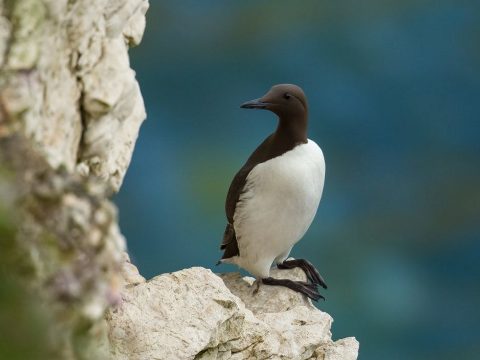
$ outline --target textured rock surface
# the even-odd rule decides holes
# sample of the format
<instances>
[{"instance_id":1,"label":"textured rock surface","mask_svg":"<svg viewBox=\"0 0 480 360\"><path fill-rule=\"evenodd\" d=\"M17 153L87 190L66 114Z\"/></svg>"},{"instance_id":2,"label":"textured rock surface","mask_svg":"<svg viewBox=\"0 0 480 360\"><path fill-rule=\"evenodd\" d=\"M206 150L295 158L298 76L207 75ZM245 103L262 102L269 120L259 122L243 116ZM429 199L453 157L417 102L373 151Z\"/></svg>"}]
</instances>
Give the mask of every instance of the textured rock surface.
<instances>
[{"instance_id":1,"label":"textured rock surface","mask_svg":"<svg viewBox=\"0 0 480 360\"><path fill-rule=\"evenodd\" d=\"M129 64L128 47L140 43L145 25L145 16L148 0L0 0L0 200L5 213L15 213L15 240L0 239L3 251L12 259L8 277L16 273L49 317L44 326L51 343L45 345L52 359L101 358L97 341L106 335L103 317L106 309L119 301L122 278L119 269L124 260L125 242L118 228L116 208L108 199L112 192L118 190L130 161L140 125L145 117L144 105L134 73Z\"/></svg>"},{"instance_id":2,"label":"textured rock surface","mask_svg":"<svg viewBox=\"0 0 480 360\"><path fill-rule=\"evenodd\" d=\"M2 178L1 188L8 190L10 212L14 209L18 217L14 247L9 249L2 246L2 251L9 251L14 260L9 270L12 274L19 273L30 290L30 297L41 304L50 317L49 334L53 341L50 345L51 359L77 359L90 358L98 353L97 341L106 335L105 327L102 321L105 310L120 300L121 278L119 271L125 249L125 241L118 228L116 207L107 199L106 185L94 179L85 180L81 175L67 173L62 169L52 169L42 156L34 150L28 140L20 136L0 139L0 168L9 170ZM1 246L6 239L0 239Z\"/></svg>"},{"instance_id":3,"label":"textured rock surface","mask_svg":"<svg viewBox=\"0 0 480 360\"><path fill-rule=\"evenodd\" d=\"M35 142L37 148L52 167L65 166L70 172L77 167L83 175L92 173L107 181L115 190L119 188L130 161L139 127L145 116L143 102L134 73L129 64L128 46L137 44L141 39L145 25L145 13L148 7L148 0L17 0L13 1L0 1L0 90L0 113L5 127L7 120L11 130L21 131L25 136Z\"/></svg>"},{"instance_id":4,"label":"textured rock surface","mask_svg":"<svg viewBox=\"0 0 480 360\"><path fill-rule=\"evenodd\" d=\"M144 359L294 359L353 360L357 358L358 343L353 337L332 342L330 329L332 320L329 315L315 308L309 300L285 288L261 286L256 296L252 294L252 278L243 278L237 273L225 274L220 277L203 268L193 268L158 276L149 281L138 279L136 270L130 263L123 272L131 272L134 283L126 286L121 305L108 313L109 337L112 344L112 358L137 360ZM305 275L299 270L281 271L281 275L300 280ZM280 276L275 270L273 276Z\"/></svg>"}]
</instances>

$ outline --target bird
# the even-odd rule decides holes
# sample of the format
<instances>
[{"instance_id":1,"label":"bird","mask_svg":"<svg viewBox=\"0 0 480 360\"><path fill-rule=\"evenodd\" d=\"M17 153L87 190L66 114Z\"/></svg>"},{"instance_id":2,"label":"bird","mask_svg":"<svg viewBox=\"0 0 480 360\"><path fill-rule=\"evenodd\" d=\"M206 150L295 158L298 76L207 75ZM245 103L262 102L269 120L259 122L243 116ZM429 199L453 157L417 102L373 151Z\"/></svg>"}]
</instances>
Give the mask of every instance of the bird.
<instances>
[{"instance_id":1,"label":"bird","mask_svg":"<svg viewBox=\"0 0 480 360\"><path fill-rule=\"evenodd\" d=\"M316 214L322 195L325 177L325 162L322 150L315 142L307 137L308 121L308 110L307 99L302 89L295 84L280 84L273 86L263 97L243 103L240 107L246 109L259 109L268 110L276 115L278 119L276 130L271 134L256 148L233 178L228 191L225 203L227 223L220 248L224 253L217 264L228 263L237 265L246 270L256 278L256 294L260 285L283 286L300 293L315 301L325 298L318 292L318 286L327 288L325 281L318 271L308 260L288 258L292 248L304 235L310 226ZM305 272L308 281L297 281L270 277L270 269L275 265L280 269L288 269L299 267Z\"/></svg>"}]
</instances>

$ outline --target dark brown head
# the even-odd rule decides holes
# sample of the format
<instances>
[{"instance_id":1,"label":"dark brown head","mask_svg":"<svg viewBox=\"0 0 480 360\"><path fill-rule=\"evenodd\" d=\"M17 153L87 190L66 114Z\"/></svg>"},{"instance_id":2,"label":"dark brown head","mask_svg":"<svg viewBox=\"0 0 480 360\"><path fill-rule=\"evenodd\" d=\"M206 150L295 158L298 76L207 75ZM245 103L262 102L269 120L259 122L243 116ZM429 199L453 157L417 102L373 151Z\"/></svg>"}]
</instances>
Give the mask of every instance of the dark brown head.
<instances>
[{"instance_id":1,"label":"dark brown head","mask_svg":"<svg viewBox=\"0 0 480 360\"><path fill-rule=\"evenodd\" d=\"M301 88L292 84L280 84L272 87L263 97L246 102L240 106L241 108L254 109L266 109L271 111L278 115L280 118L291 117L307 117L308 110L306 96Z\"/></svg>"},{"instance_id":2,"label":"dark brown head","mask_svg":"<svg viewBox=\"0 0 480 360\"><path fill-rule=\"evenodd\" d=\"M306 96L301 88L292 84L280 84L272 87L263 97L246 102L240 108L255 109L264 109L269 110L279 116L279 127L276 132L287 132L300 141L306 141L308 110Z\"/></svg>"}]
</instances>

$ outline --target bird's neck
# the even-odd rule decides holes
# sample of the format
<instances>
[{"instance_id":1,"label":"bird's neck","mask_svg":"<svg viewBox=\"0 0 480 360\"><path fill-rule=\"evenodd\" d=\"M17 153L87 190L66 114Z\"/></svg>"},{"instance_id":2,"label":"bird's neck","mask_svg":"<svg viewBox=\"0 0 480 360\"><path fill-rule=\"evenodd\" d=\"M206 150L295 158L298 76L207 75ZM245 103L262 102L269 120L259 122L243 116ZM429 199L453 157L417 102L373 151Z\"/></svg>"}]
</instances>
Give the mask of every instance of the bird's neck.
<instances>
[{"instance_id":1,"label":"bird's neck","mask_svg":"<svg viewBox=\"0 0 480 360\"><path fill-rule=\"evenodd\" d=\"M298 118L290 118L286 119L281 117L279 119L278 126L275 133L275 137L277 138L277 141L283 141L297 145L298 144L307 142L307 115L303 116L299 116Z\"/></svg>"}]
</instances>

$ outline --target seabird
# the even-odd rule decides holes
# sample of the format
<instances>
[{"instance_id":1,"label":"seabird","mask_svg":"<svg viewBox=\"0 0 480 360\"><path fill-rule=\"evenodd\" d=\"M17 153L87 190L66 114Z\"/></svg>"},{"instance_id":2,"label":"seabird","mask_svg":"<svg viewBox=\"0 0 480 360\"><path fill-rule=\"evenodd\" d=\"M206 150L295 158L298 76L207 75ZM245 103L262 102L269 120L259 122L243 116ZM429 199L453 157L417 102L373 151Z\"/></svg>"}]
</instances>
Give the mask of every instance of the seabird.
<instances>
[{"instance_id":1,"label":"seabird","mask_svg":"<svg viewBox=\"0 0 480 360\"><path fill-rule=\"evenodd\" d=\"M236 264L255 276L257 285L256 292L260 284L284 286L301 293L316 301L324 297L318 293L317 286L327 287L322 277L311 263L303 259L287 260L293 246L302 238L314 219L321 197L324 185L325 167L324 157L321 149L315 142L307 138L308 110L306 96L300 87L290 84L274 85L262 98L246 102L240 106L246 109L264 109L269 110L278 116L278 125L275 131L261 143L234 177L228 192L225 206L228 223L226 227L221 247L224 253L219 263L229 263ZM269 273L273 264L280 269L302 268L308 277L306 282L272 278Z\"/></svg>"}]
</instances>

